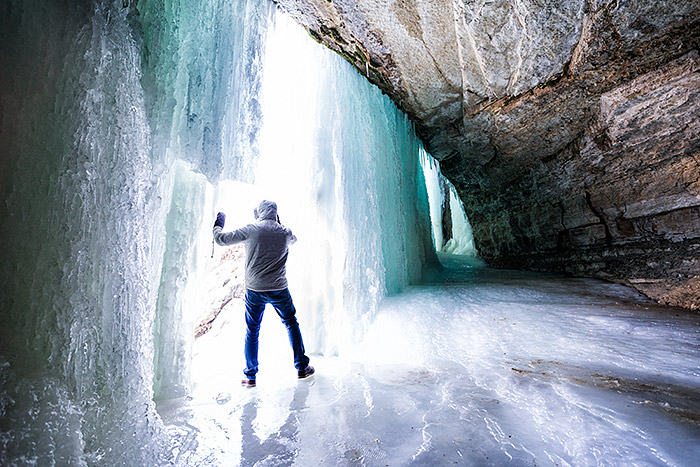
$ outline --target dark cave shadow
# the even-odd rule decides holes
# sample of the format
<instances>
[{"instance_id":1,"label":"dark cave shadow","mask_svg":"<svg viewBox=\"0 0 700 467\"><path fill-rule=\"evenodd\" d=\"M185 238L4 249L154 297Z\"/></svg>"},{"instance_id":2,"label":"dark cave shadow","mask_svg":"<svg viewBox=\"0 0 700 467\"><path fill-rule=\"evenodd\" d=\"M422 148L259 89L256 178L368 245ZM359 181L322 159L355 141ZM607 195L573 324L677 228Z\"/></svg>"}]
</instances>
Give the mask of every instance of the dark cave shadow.
<instances>
[{"instance_id":1,"label":"dark cave shadow","mask_svg":"<svg viewBox=\"0 0 700 467\"><path fill-rule=\"evenodd\" d=\"M241 417L241 436L242 440L241 455L241 466L251 466L265 459L274 460L276 465L291 465L298 452L296 445L297 437L300 427L301 412L306 408L306 404L310 389L308 382L301 382L294 388L294 395L290 403L289 415L279 430L261 442L254 433L253 424L258 415L259 397L253 397L244 405Z\"/></svg>"}]
</instances>

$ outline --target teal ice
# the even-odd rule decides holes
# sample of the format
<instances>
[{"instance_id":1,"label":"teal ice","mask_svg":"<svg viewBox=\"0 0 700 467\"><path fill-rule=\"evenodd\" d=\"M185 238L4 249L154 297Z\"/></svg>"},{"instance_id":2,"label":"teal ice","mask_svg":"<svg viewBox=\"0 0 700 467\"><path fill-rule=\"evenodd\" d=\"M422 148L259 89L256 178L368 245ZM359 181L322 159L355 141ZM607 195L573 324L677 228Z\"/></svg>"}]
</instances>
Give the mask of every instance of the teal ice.
<instances>
[{"instance_id":1,"label":"teal ice","mask_svg":"<svg viewBox=\"0 0 700 467\"><path fill-rule=\"evenodd\" d=\"M489 269L480 264L467 221L452 193L440 192L439 173L403 112L343 59L320 46L270 2L254 0L108 1L6 0L0 8L0 147L0 254L0 465L85 465L245 465L695 465L700 457L700 319L696 313L658 308L621 286L589 280ZM255 204L262 198L277 200L281 219L300 239L290 250L288 276L305 342L318 374L299 383L284 353L290 351L274 320L264 321L261 336L261 370L255 391L239 387L243 344L234 303L217 318L211 331L195 342L192 329L204 303L223 286L225 272L212 267L224 252L211 250L211 226L217 211L227 211L227 224L248 222ZM452 199L456 237L442 249L435 212L436 199Z\"/></svg>"}]
</instances>

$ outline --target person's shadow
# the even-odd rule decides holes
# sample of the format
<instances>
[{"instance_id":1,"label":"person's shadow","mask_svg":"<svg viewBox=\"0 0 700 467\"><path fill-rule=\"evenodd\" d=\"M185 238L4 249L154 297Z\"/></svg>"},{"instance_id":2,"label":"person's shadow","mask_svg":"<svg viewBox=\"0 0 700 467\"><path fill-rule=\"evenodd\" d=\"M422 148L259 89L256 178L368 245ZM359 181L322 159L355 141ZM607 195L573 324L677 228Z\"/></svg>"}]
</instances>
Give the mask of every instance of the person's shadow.
<instances>
[{"instance_id":1,"label":"person's shadow","mask_svg":"<svg viewBox=\"0 0 700 467\"><path fill-rule=\"evenodd\" d=\"M264 460L275 465L292 465L298 451L296 444L300 427L301 413L305 408L310 386L307 382L300 382L295 388L290 407L289 415L278 431L261 442L254 432L253 423L257 416L258 408L258 397L252 397L245 405L242 412L241 425L242 444L241 455L241 466L250 466Z\"/></svg>"}]
</instances>

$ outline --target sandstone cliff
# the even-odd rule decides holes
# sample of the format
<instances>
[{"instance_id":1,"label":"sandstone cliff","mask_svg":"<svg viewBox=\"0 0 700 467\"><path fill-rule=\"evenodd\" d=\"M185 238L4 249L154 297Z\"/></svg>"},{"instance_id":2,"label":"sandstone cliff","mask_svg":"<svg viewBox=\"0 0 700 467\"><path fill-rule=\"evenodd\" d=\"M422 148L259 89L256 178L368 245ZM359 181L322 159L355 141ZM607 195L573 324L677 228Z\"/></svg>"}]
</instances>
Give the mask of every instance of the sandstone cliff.
<instances>
[{"instance_id":1,"label":"sandstone cliff","mask_svg":"<svg viewBox=\"0 0 700 467\"><path fill-rule=\"evenodd\" d=\"M644 2L629 0L387 0L277 0L278 4L308 29L311 35L348 59L361 73L387 93L413 119L428 151L441 161L442 172L454 183L465 205L481 256L495 266L561 271L625 282L663 303L700 308L700 3L696 1L651 0Z\"/></svg>"}]
</instances>

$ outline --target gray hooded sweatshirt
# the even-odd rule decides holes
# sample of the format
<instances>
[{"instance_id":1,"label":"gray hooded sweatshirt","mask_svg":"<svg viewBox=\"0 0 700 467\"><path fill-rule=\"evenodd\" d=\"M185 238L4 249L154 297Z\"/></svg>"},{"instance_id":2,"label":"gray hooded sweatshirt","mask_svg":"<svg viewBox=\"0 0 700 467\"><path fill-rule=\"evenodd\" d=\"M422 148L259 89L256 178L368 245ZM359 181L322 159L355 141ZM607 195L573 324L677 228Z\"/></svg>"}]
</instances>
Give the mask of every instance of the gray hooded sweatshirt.
<instances>
[{"instance_id":1,"label":"gray hooded sweatshirt","mask_svg":"<svg viewBox=\"0 0 700 467\"><path fill-rule=\"evenodd\" d=\"M286 277L286 263L288 255L288 245L295 242L296 238L290 230L279 223L277 213L277 204L271 201L263 200L254 212L257 222L227 233L222 233L222 228L218 226L213 227L214 240L220 245L225 246L245 242L246 248L245 282L246 288L257 292L276 291L286 289L288 285Z\"/></svg>"}]
</instances>

